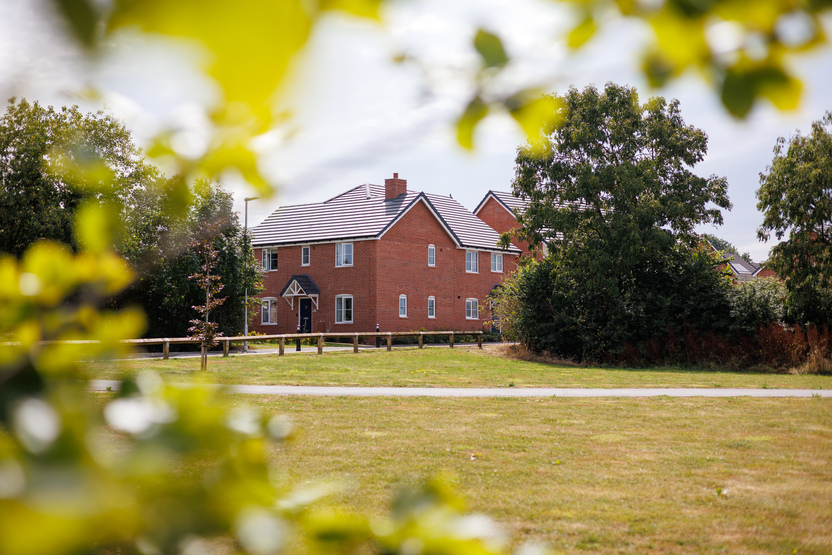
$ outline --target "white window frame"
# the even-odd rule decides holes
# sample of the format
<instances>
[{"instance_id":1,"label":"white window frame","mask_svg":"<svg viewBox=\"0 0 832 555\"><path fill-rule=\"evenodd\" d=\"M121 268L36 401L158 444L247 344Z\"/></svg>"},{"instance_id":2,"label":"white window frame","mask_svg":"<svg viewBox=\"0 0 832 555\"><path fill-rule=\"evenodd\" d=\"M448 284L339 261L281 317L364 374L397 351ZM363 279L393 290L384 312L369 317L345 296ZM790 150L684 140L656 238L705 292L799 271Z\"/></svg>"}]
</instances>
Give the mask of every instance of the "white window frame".
<instances>
[{"instance_id":1,"label":"white window frame","mask_svg":"<svg viewBox=\"0 0 832 555\"><path fill-rule=\"evenodd\" d=\"M436 267L436 247L432 244L428 244L428 267Z\"/></svg>"},{"instance_id":2,"label":"white window frame","mask_svg":"<svg viewBox=\"0 0 832 555\"><path fill-rule=\"evenodd\" d=\"M498 273L503 273L503 255L500 253L491 253L491 272Z\"/></svg>"},{"instance_id":3,"label":"white window frame","mask_svg":"<svg viewBox=\"0 0 832 555\"><path fill-rule=\"evenodd\" d=\"M353 243L349 242L345 243L336 243L336 260L335 267L352 267L354 258L353 253Z\"/></svg>"},{"instance_id":4,"label":"white window frame","mask_svg":"<svg viewBox=\"0 0 832 555\"><path fill-rule=\"evenodd\" d=\"M311 246L301 246L301 266L309 266L311 262Z\"/></svg>"},{"instance_id":5,"label":"white window frame","mask_svg":"<svg viewBox=\"0 0 832 555\"><path fill-rule=\"evenodd\" d=\"M466 251L466 273L478 273L478 251L472 251L468 250L470 251Z\"/></svg>"},{"instance_id":6,"label":"white window frame","mask_svg":"<svg viewBox=\"0 0 832 555\"><path fill-rule=\"evenodd\" d=\"M262 249L261 256L261 261L264 271L276 271L278 268L278 249Z\"/></svg>"},{"instance_id":7,"label":"white window frame","mask_svg":"<svg viewBox=\"0 0 832 555\"><path fill-rule=\"evenodd\" d=\"M399 297L399 307L398 309L400 318L407 318L407 295L402 293Z\"/></svg>"},{"instance_id":8,"label":"white window frame","mask_svg":"<svg viewBox=\"0 0 832 555\"><path fill-rule=\"evenodd\" d=\"M354 304L353 295L348 295L336 295L335 300L335 324L353 324ZM346 306L347 300L349 305L348 307ZM348 314L349 318L346 317Z\"/></svg>"},{"instance_id":9,"label":"white window frame","mask_svg":"<svg viewBox=\"0 0 832 555\"><path fill-rule=\"evenodd\" d=\"M261 313L261 325L277 325L277 299L275 298L262 298Z\"/></svg>"},{"instance_id":10,"label":"white window frame","mask_svg":"<svg viewBox=\"0 0 832 555\"><path fill-rule=\"evenodd\" d=\"M474 298L467 298L466 300L465 315L467 320L479 320L479 312L478 299Z\"/></svg>"},{"instance_id":11,"label":"white window frame","mask_svg":"<svg viewBox=\"0 0 832 555\"><path fill-rule=\"evenodd\" d=\"M436 306L435 301L435 296L429 296L428 301L427 310L428 314L427 314L429 319L436 319L435 310Z\"/></svg>"}]
</instances>

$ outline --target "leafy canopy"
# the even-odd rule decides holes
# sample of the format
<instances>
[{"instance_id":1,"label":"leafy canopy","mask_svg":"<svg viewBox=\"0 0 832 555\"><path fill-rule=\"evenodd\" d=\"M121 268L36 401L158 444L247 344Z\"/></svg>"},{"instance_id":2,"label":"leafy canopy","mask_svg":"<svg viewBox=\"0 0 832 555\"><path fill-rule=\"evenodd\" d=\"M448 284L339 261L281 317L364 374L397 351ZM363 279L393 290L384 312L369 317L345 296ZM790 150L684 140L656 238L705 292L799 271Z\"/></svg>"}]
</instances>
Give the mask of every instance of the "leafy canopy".
<instances>
[{"instance_id":1,"label":"leafy canopy","mask_svg":"<svg viewBox=\"0 0 832 555\"><path fill-rule=\"evenodd\" d=\"M77 248L80 240L98 241L94 234L84 232L84 228L73 229L76 214L86 202L87 206L104 203L121 213L136 189L144 187L157 176L156 169L144 163L128 131L121 122L102 112L84 114L74 107L59 110L12 98L0 119L0 251L20 257L36 239L52 239Z\"/></svg>"},{"instance_id":2,"label":"leafy canopy","mask_svg":"<svg viewBox=\"0 0 832 555\"><path fill-rule=\"evenodd\" d=\"M765 218L757 233L760 240L768 240L772 234L779 240L787 239L771 249L769 266L783 278L789 291L789 303L798 311L798 320L820 324L832 324L832 235L832 112L827 112L822 120L814 122L809 135L797 134L788 141L780 136L774 148L774 157L766 173L760 173L760 188L757 192L758 206Z\"/></svg>"},{"instance_id":3,"label":"leafy canopy","mask_svg":"<svg viewBox=\"0 0 832 555\"><path fill-rule=\"evenodd\" d=\"M553 97L557 105L554 121L542 140L531 142L518 150L513 188L514 195L529 200L528 208L518 218L524 237L533 246L544 243L564 249L600 241L634 253L645 248L668 248L678 239L691 244L698 239L692 234L696 225L706 223L722 224L721 209L730 209L725 178L702 178L693 173L692 167L702 160L707 150L707 136L700 130L683 122L678 101L655 97L640 105L635 88L607 84L602 92L591 86L582 91L572 88L565 95Z\"/></svg>"},{"instance_id":4,"label":"leafy canopy","mask_svg":"<svg viewBox=\"0 0 832 555\"><path fill-rule=\"evenodd\" d=\"M591 86L582 91L572 88L565 95L551 97L559 108L545 137L518 148L513 194L527 201L526 209L518 215L519 236L534 248L545 244L548 254L541 263L532 262L512 280L503 293L516 298L505 303L515 314L505 315L529 347L579 359L602 358L621 349L627 343L650 340L665 332L669 326L702 325L727 311L727 301L720 295L721 279L714 270L715 260L698 252L698 237L692 232L698 223L722 223L721 209L730 208L725 178L701 178L691 170L706 155L707 135L682 120L678 102L654 97L641 106L635 89L608 83L602 92Z\"/></svg>"}]
</instances>

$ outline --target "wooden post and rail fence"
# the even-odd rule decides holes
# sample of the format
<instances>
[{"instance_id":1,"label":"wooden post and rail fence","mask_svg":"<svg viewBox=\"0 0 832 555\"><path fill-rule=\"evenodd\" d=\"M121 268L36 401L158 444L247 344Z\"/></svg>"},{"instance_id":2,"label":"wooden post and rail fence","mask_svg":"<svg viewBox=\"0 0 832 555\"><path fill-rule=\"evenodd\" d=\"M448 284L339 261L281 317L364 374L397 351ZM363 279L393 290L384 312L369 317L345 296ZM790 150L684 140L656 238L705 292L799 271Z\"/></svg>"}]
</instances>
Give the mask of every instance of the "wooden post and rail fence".
<instances>
[{"instance_id":1,"label":"wooden post and rail fence","mask_svg":"<svg viewBox=\"0 0 832 555\"><path fill-rule=\"evenodd\" d=\"M389 332L325 333L307 333L222 337L215 338L217 342L222 345L223 356L229 356L231 343L278 341L278 356L284 356L286 340L317 339L317 353L322 354L325 339L341 339L348 338L352 339L353 352L358 352L360 338L386 338L386 347L389 352L392 348L393 337L418 337L418 347L423 349L425 336L448 336L449 347L453 349L455 336L476 336L478 348L482 348L483 331L442 331ZM169 359L170 344L199 344L200 340L187 337L178 338L157 338L124 340L120 343L139 346L162 345L162 359ZM94 343L93 339L92 340L66 341L67 344Z\"/></svg>"}]
</instances>

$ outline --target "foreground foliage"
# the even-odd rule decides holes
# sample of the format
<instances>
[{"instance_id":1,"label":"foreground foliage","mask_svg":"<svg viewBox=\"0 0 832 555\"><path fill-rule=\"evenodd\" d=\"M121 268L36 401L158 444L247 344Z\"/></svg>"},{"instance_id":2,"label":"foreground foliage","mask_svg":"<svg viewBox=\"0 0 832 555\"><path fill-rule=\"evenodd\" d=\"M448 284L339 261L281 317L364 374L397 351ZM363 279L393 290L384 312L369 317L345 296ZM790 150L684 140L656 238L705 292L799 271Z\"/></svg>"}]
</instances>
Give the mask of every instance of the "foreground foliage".
<instances>
[{"instance_id":1,"label":"foreground foliage","mask_svg":"<svg viewBox=\"0 0 832 555\"><path fill-rule=\"evenodd\" d=\"M434 552L477 554L506 553L506 543L490 518L465 516L460 502L443 480L431 480L399 497L389 518L373 518L328 507L319 501L338 489L325 483L297 487L273 474L268 456L271 442L285 440L292 428L285 418L269 417L255 407L231 406L216 388L208 386L169 387L157 376L146 374L126 383L118 395L106 403L101 413L81 409L77 401L89 395L81 382L62 384L48 398L22 398L10 410L12 438L0 444L0 552L11 555L102 553L124 552L141 554L206 552L212 546L230 544L237 552L263 554L302 548L319 553L406 553L415 542Z\"/></svg>"},{"instance_id":2,"label":"foreground foliage","mask_svg":"<svg viewBox=\"0 0 832 555\"><path fill-rule=\"evenodd\" d=\"M432 552L489 553L502 550L485 527L467 525L442 489L434 487L396 507L392 526L372 527L359 518L302 510L308 497L286 498L270 480L262 455L265 435L276 431L264 417L215 407L210 391L200 388L181 390L141 383L107 405L103 418L87 414L80 361L119 353L118 340L137 336L145 323L137 311L106 312L101 307L131 281L132 272L114 252L122 222L113 207L97 198L78 211L75 228L76 254L52 242L34 242L20 257L0 257L0 421L11 428L11 445L4 445L0 467L0 548L7 553L200 552L205 537L225 536L239 549L252 553L271 553L286 544L284 529L297 522L314 549L343 552L370 544L377 552L413 554L418 546ZM252 140L280 126L284 114L275 108L274 95L287 82L288 69L320 20L334 10L378 19L381 1L339 0L318 3L251 0L240 3L219 2L116 1L110 3L70 0L48 4L65 19L69 35L85 48L90 62L103 57L120 33L161 36L205 49L193 58L219 91L210 105L200 107L208 122L204 148L195 153L183 148L176 129L165 129L156 136L149 155L169 158L177 175L166 184L165 206L184 211L196 176L214 180L227 171L237 172L264 196L274 189L260 174ZM569 37L570 46L578 47L594 33L597 12L609 8L647 20L655 32L655 49L646 59L645 72L657 84L692 67L711 68L725 105L732 114L745 115L758 97L766 96L782 109L795 105L800 87L784 65L784 52L801 51L824 42L818 16L830 7L824 2L795 10L791 4L764 1L762 9L745 9L745 3L718 2L703 8L684 2L639 5L605 0L585 5L585 16ZM481 32L473 42L480 61L472 100L458 122L460 144L469 146L474 127L492 107L507 110L531 135L537 131L542 106L531 89L507 94L488 90L491 79L509 62L498 36ZM739 27L745 40L727 56L708 45L706 36L711 18ZM101 197L107 197L118 180L101 172L99 153L72 178L104 185ZM97 441L101 422L125 434L123 449L110 458ZM192 473L178 471L175 463L204 453L211 462ZM787 37L778 32L780 22L794 14L806 22L802 31ZM61 339L78 341L67 345L48 342Z\"/></svg>"}]
</instances>

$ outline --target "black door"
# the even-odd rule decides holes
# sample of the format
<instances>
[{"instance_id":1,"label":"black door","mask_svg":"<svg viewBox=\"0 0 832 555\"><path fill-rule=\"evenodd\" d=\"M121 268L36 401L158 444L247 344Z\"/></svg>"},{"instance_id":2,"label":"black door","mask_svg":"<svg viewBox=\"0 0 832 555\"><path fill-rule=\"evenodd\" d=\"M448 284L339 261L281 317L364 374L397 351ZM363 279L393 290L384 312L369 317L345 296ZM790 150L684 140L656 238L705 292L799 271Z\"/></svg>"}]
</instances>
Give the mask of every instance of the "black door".
<instances>
[{"instance_id":1,"label":"black door","mask_svg":"<svg viewBox=\"0 0 832 555\"><path fill-rule=\"evenodd\" d=\"M311 333L312 325L311 327L312 305L312 301L308 298L301 298L299 302L299 324L301 333Z\"/></svg>"}]
</instances>

